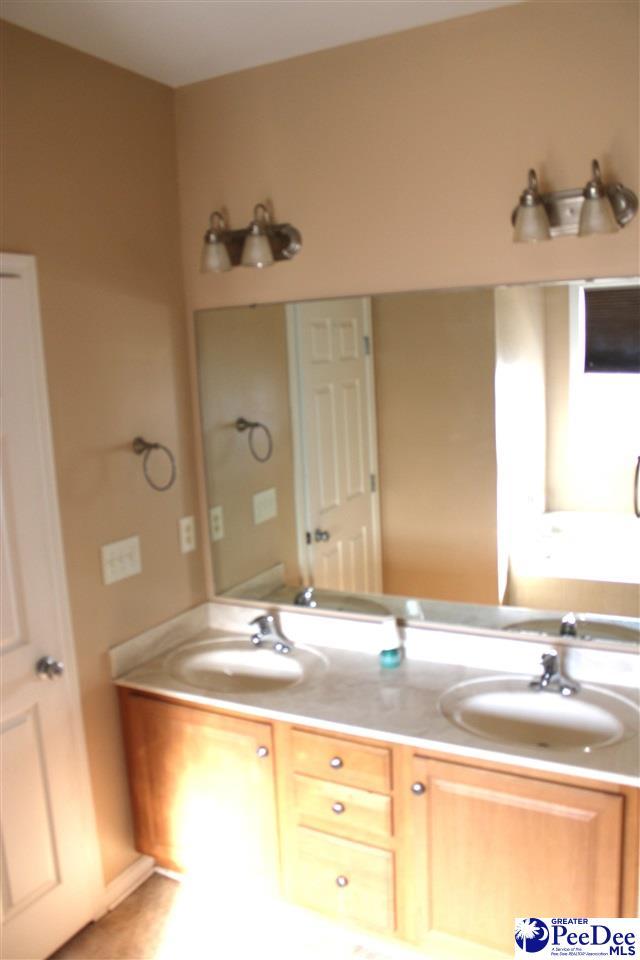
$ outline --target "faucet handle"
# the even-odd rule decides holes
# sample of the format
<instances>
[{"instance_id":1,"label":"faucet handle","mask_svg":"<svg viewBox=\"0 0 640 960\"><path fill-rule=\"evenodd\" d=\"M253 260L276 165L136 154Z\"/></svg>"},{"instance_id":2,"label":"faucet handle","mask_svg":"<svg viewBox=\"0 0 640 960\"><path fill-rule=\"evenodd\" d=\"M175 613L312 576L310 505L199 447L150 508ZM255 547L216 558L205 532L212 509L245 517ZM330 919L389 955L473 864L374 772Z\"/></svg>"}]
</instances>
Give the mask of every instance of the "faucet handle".
<instances>
[{"instance_id":1,"label":"faucet handle","mask_svg":"<svg viewBox=\"0 0 640 960\"><path fill-rule=\"evenodd\" d=\"M578 634L577 619L573 612L569 612L562 617L560 629L560 636L565 637L577 637Z\"/></svg>"},{"instance_id":2,"label":"faucet handle","mask_svg":"<svg viewBox=\"0 0 640 960\"><path fill-rule=\"evenodd\" d=\"M272 636L275 632L275 623L273 615L269 614L264 614L256 616L248 626L257 628L251 637L251 643L255 646L260 646L265 638Z\"/></svg>"},{"instance_id":3,"label":"faucet handle","mask_svg":"<svg viewBox=\"0 0 640 960\"><path fill-rule=\"evenodd\" d=\"M281 630L276 618L273 614L262 614L253 619L249 625L257 627L257 631L251 635L251 643L257 647L261 646L263 642L267 640L271 642L275 652L285 654L289 653L293 644L284 635Z\"/></svg>"},{"instance_id":4,"label":"faucet handle","mask_svg":"<svg viewBox=\"0 0 640 960\"><path fill-rule=\"evenodd\" d=\"M315 598L315 588L312 584L307 587L303 587L296 595L294 599L294 604L298 606L303 606L313 608L317 607L317 602Z\"/></svg>"},{"instance_id":5,"label":"faucet handle","mask_svg":"<svg viewBox=\"0 0 640 960\"><path fill-rule=\"evenodd\" d=\"M557 668L558 652L554 649L544 652L541 657L541 664L546 671L555 672Z\"/></svg>"}]
</instances>

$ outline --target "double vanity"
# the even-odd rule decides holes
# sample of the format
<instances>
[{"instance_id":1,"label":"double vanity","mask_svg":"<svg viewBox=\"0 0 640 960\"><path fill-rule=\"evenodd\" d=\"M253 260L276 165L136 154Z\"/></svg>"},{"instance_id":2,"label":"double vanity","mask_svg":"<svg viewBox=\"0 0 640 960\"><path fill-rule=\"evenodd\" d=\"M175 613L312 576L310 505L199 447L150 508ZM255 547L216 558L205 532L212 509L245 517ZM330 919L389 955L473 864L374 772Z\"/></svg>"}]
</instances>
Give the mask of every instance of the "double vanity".
<instances>
[{"instance_id":1,"label":"double vanity","mask_svg":"<svg viewBox=\"0 0 640 960\"><path fill-rule=\"evenodd\" d=\"M580 645L501 637L415 627L403 630L404 658L396 669L380 665L382 624L284 610L274 622L249 624L265 610L217 603L204 605L199 619L115 648L113 658L122 709L138 848L165 867L190 872L206 868L207 882L246 897L253 887L371 932L410 943L439 956L511 956L514 916L634 916L637 910L640 759L637 646L628 643Z\"/></svg>"},{"instance_id":2,"label":"double vanity","mask_svg":"<svg viewBox=\"0 0 640 960\"><path fill-rule=\"evenodd\" d=\"M208 595L217 599L169 625L112 651L122 710L138 848L160 864L200 878L219 914L229 904L249 904L248 918L275 896L378 935L454 960L513 956L514 917L633 917L638 907L640 756L639 723L637 442L627 411L638 406L640 378L625 371L623 336L604 375L590 371L586 358L593 331L593 289L614 309L621 289L636 303L638 278L556 284L414 292L205 310L196 313L194 367L198 374Z\"/></svg>"}]
</instances>

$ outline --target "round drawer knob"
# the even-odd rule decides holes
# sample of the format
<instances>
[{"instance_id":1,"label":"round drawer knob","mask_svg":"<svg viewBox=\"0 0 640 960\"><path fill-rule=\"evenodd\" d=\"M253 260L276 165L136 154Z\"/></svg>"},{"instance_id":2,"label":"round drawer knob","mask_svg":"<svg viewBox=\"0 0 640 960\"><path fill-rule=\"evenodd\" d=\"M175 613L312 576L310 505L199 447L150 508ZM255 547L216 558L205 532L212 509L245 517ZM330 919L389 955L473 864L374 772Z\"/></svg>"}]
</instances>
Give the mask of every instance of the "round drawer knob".
<instances>
[{"instance_id":1,"label":"round drawer knob","mask_svg":"<svg viewBox=\"0 0 640 960\"><path fill-rule=\"evenodd\" d=\"M256 755L260 758L265 758L269 756L269 749L265 746L259 746L256 751Z\"/></svg>"},{"instance_id":2,"label":"round drawer knob","mask_svg":"<svg viewBox=\"0 0 640 960\"><path fill-rule=\"evenodd\" d=\"M345 805L340 802L336 802L332 804L332 811L336 814L342 814L345 810Z\"/></svg>"},{"instance_id":3,"label":"round drawer knob","mask_svg":"<svg viewBox=\"0 0 640 960\"><path fill-rule=\"evenodd\" d=\"M336 756L330 759L330 767L334 769L339 769L343 767L343 761L340 757Z\"/></svg>"},{"instance_id":4,"label":"round drawer knob","mask_svg":"<svg viewBox=\"0 0 640 960\"><path fill-rule=\"evenodd\" d=\"M343 875L339 875L336 879L336 883L339 888L344 888L348 885L349 881L347 877Z\"/></svg>"},{"instance_id":5,"label":"round drawer knob","mask_svg":"<svg viewBox=\"0 0 640 960\"><path fill-rule=\"evenodd\" d=\"M421 795L425 793L426 789L425 785L420 782L414 782L411 787L412 792L416 795Z\"/></svg>"}]
</instances>

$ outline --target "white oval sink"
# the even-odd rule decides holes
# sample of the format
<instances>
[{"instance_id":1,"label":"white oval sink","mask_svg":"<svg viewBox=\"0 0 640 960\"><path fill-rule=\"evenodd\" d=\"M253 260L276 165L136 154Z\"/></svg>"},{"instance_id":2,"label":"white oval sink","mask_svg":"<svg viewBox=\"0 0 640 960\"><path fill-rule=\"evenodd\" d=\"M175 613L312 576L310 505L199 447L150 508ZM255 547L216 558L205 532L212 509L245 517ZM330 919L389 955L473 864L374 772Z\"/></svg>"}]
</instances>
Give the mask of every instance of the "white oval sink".
<instances>
[{"instance_id":1,"label":"white oval sink","mask_svg":"<svg viewBox=\"0 0 640 960\"><path fill-rule=\"evenodd\" d=\"M325 658L319 653L308 648L297 645L287 654L278 653L266 644L258 647L252 645L249 639L221 638L196 641L181 647L169 654L165 662L165 668L174 678L199 688L226 693L239 692L260 692L297 684L326 669L327 665Z\"/></svg>"},{"instance_id":2,"label":"white oval sink","mask_svg":"<svg viewBox=\"0 0 640 960\"><path fill-rule=\"evenodd\" d=\"M503 743L558 749L590 749L609 745L638 733L640 711L635 704L621 696L584 684L576 695L564 696L558 692L531 689L529 677L493 677L460 683L450 689L440 698L439 707L445 717L458 726L478 736Z\"/></svg>"}]
</instances>

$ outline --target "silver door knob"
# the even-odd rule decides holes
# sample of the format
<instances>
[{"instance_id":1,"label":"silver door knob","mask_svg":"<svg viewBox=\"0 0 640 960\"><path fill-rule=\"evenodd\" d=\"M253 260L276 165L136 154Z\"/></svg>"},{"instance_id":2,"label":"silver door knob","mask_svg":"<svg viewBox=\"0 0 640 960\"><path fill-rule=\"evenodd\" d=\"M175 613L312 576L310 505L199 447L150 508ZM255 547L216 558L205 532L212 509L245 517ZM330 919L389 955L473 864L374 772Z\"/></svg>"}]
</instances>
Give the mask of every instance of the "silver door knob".
<instances>
[{"instance_id":1,"label":"silver door knob","mask_svg":"<svg viewBox=\"0 0 640 960\"><path fill-rule=\"evenodd\" d=\"M64 671L64 663L56 660L50 656L43 656L37 661L35 669L37 674L43 678L53 679L58 676L62 675Z\"/></svg>"},{"instance_id":2,"label":"silver door knob","mask_svg":"<svg viewBox=\"0 0 640 960\"><path fill-rule=\"evenodd\" d=\"M343 875L339 875L336 879L336 883L338 887L343 888L347 886L349 882L348 878Z\"/></svg>"},{"instance_id":3,"label":"silver door knob","mask_svg":"<svg viewBox=\"0 0 640 960\"><path fill-rule=\"evenodd\" d=\"M330 538L330 532L327 530L322 530L317 527L314 533L314 538L316 542L327 542Z\"/></svg>"},{"instance_id":4,"label":"silver door knob","mask_svg":"<svg viewBox=\"0 0 640 960\"><path fill-rule=\"evenodd\" d=\"M416 795L421 795L425 793L427 787L423 783L419 782L414 782L411 786L411 791Z\"/></svg>"},{"instance_id":5,"label":"silver door knob","mask_svg":"<svg viewBox=\"0 0 640 960\"><path fill-rule=\"evenodd\" d=\"M265 746L259 746L256 751L256 755L260 758L265 758L269 756L269 749Z\"/></svg>"},{"instance_id":6,"label":"silver door knob","mask_svg":"<svg viewBox=\"0 0 640 960\"><path fill-rule=\"evenodd\" d=\"M345 805L340 802L336 802L332 804L332 811L336 814L342 814L345 810Z\"/></svg>"},{"instance_id":7,"label":"silver door knob","mask_svg":"<svg viewBox=\"0 0 640 960\"><path fill-rule=\"evenodd\" d=\"M331 758L329 762L330 767L334 769L339 769L343 767L343 761L340 757L336 756Z\"/></svg>"}]
</instances>

